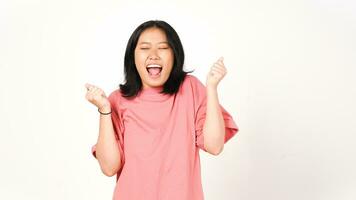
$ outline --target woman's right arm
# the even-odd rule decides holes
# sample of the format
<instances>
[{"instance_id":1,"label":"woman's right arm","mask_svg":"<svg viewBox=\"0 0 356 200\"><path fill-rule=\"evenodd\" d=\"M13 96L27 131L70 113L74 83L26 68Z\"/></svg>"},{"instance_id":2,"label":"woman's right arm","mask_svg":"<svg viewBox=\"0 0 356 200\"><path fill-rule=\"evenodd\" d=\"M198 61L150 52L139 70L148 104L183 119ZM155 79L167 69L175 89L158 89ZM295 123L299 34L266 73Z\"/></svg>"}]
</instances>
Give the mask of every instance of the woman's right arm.
<instances>
[{"instance_id":1,"label":"woman's right arm","mask_svg":"<svg viewBox=\"0 0 356 200\"><path fill-rule=\"evenodd\" d=\"M121 156L119 150L118 144L115 137L115 134L111 117L111 114L105 115L100 114L99 125L99 133L98 140L96 146L96 157L100 165L102 171L105 175L109 176L113 176L118 172L121 167ZM102 108L101 107L100 112L109 113L111 110L110 106L106 106Z\"/></svg>"},{"instance_id":2,"label":"woman's right arm","mask_svg":"<svg viewBox=\"0 0 356 200\"><path fill-rule=\"evenodd\" d=\"M106 115L100 114L99 125L99 134L97 142L95 146L95 156L99 163L101 169L104 174L108 176L112 176L116 174L121 167L121 157L117 141L115 135L111 114ZM97 107L103 113L107 113L111 112L111 107L110 103L103 90L93 85L86 83L85 86L87 88L86 99Z\"/></svg>"}]
</instances>

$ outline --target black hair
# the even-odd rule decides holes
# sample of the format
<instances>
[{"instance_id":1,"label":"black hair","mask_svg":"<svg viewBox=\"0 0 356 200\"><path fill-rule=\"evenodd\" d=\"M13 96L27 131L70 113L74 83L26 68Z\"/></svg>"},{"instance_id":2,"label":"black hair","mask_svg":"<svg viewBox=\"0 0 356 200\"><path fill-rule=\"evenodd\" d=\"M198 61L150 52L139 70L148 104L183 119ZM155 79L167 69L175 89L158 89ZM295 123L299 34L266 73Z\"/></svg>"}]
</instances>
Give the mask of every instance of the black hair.
<instances>
[{"instance_id":1,"label":"black hair","mask_svg":"<svg viewBox=\"0 0 356 200\"><path fill-rule=\"evenodd\" d=\"M173 51L174 55L174 61L173 65L172 70L166 82L164 83L162 91L159 93L170 94L176 94L178 91L180 86L184 80L187 74L193 72L191 71L187 72L183 71L184 59L184 52L182 44L179 37L177 33L167 22L159 20L151 20L143 23L136 28L130 37L127 44L124 60L124 67L125 83L119 85L122 96L130 98L138 95L138 94L142 89L142 82L138 72L136 68L134 54L135 49L139 38L142 32L147 29L153 27L158 28L165 32L168 42Z\"/></svg>"}]
</instances>

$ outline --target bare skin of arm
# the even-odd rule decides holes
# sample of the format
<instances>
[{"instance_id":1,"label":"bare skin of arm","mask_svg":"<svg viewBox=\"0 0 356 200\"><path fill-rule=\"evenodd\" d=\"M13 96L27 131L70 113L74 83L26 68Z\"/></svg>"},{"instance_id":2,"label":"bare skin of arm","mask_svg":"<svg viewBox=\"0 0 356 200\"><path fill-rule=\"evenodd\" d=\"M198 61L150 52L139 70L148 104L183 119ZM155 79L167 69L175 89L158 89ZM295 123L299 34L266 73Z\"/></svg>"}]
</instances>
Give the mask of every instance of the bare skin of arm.
<instances>
[{"instance_id":1,"label":"bare skin of arm","mask_svg":"<svg viewBox=\"0 0 356 200\"><path fill-rule=\"evenodd\" d=\"M99 163L101 169L103 173L107 176L112 176L116 174L121 167L121 157L116 139L112 121L111 114L105 115L100 114L99 123L99 134L98 139L96 145L96 157ZM111 112L111 108L110 103L103 90L93 85L87 83L85 86L87 89L86 98L89 102L93 104L99 108L100 112L107 113Z\"/></svg>"},{"instance_id":2,"label":"bare skin of arm","mask_svg":"<svg viewBox=\"0 0 356 200\"><path fill-rule=\"evenodd\" d=\"M121 156L119 151L118 144L116 140L112 122L111 114L107 115L100 115L99 124L99 133L98 140L96 146L96 156L101 168L103 173L108 176L112 176L116 174L121 167ZM110 112L110 108L103 107L100 111L105 113Z\"/></svg>"},{"instance_id":3,"label":"bare skin of arm","mask_svg":"<svg viewBox=\"0 0 356 200\"><path fill-rule=\"evenodd\" d=\"M225 128L224 122L221 110L220 109L218 98L218 94L216 88L207 87L207 106L206 117L203 129L204 139L204 144L205 148L209 153L213 155L217 155L221 153L223 149L224 146Z\"/></svg>"},{"instance_id":4,"label":"bare skin of arm","mask_svg":"<svg viewBox=\"0 0 356 200\"><path fill-rule=\"evenodd\" d=\"M222 56L218 61L214 63L207 77L206 86L207 100L206 117L203 129L204 139L204 146L208 153L213 155L217 155L221 153L223 149L224 145L225 133L225 126L221 109L220 108L218 97L217 87L219 83L227 73L226 69L223 62Z\"/></svg>"}]
</instances>

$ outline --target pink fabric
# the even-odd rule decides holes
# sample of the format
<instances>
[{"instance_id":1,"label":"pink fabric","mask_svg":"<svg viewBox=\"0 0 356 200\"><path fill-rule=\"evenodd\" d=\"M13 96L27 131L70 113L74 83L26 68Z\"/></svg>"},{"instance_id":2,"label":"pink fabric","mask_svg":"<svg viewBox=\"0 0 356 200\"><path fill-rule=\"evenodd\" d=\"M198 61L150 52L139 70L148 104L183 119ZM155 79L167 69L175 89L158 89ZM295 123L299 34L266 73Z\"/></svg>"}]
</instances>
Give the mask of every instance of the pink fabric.
<instances>
[{"instance_id":1,"label":"pink fabric","mask_svg":"<svg viewBox=\"0 0 356 200\"><path fill-rule=\"evenodd\" d=\"M159 93L161 88L151 88L143 90L136 98L130 100L122 97L118 89L112 92L108 97L113 109L112 118L117 140L122 157L123 166L117 174L117 181L112 200L204 200L201 178L199 148L205 151L202 131L205 119L206 109L206 90L204 85L195 77L191 75L187 75L179 91L176 95L171 96ZM225 143L237 133L238 129L231 115L220 105L226 127ZM95 144L92 148L92 152L95 157Z\"/></svg>"}]
</instances>

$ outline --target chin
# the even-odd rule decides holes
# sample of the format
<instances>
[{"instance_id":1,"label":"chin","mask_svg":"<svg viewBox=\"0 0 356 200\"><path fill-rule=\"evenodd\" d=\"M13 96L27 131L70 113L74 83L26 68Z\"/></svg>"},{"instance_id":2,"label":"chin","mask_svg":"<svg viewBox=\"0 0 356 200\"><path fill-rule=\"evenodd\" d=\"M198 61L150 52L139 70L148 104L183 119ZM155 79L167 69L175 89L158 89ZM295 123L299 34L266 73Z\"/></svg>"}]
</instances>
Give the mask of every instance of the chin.
<instances>
[{"instance_id":1,"label":"chin","mask_svg":"<svg viewBox=\"0 0 356 200\"><path fill-rule=\"evenodd\" d=\"M151 87L156 87L163 86L168 79L169 78L166 78L162 76L161 76L157 78L155 78L147 77L146 80L146 84L150 86Z\"/></svg>"},{"instance_id":2,"label":"chin","mask_svg":"<svg viewBox=\"0 0 356 200\"><path fill-rule=\"evenodd\" d=\"M160 83L152 83L146 84L150 87L160 87L164 85L164 83L162 82L158 82Z\"/></svg>"}]
</instances>

